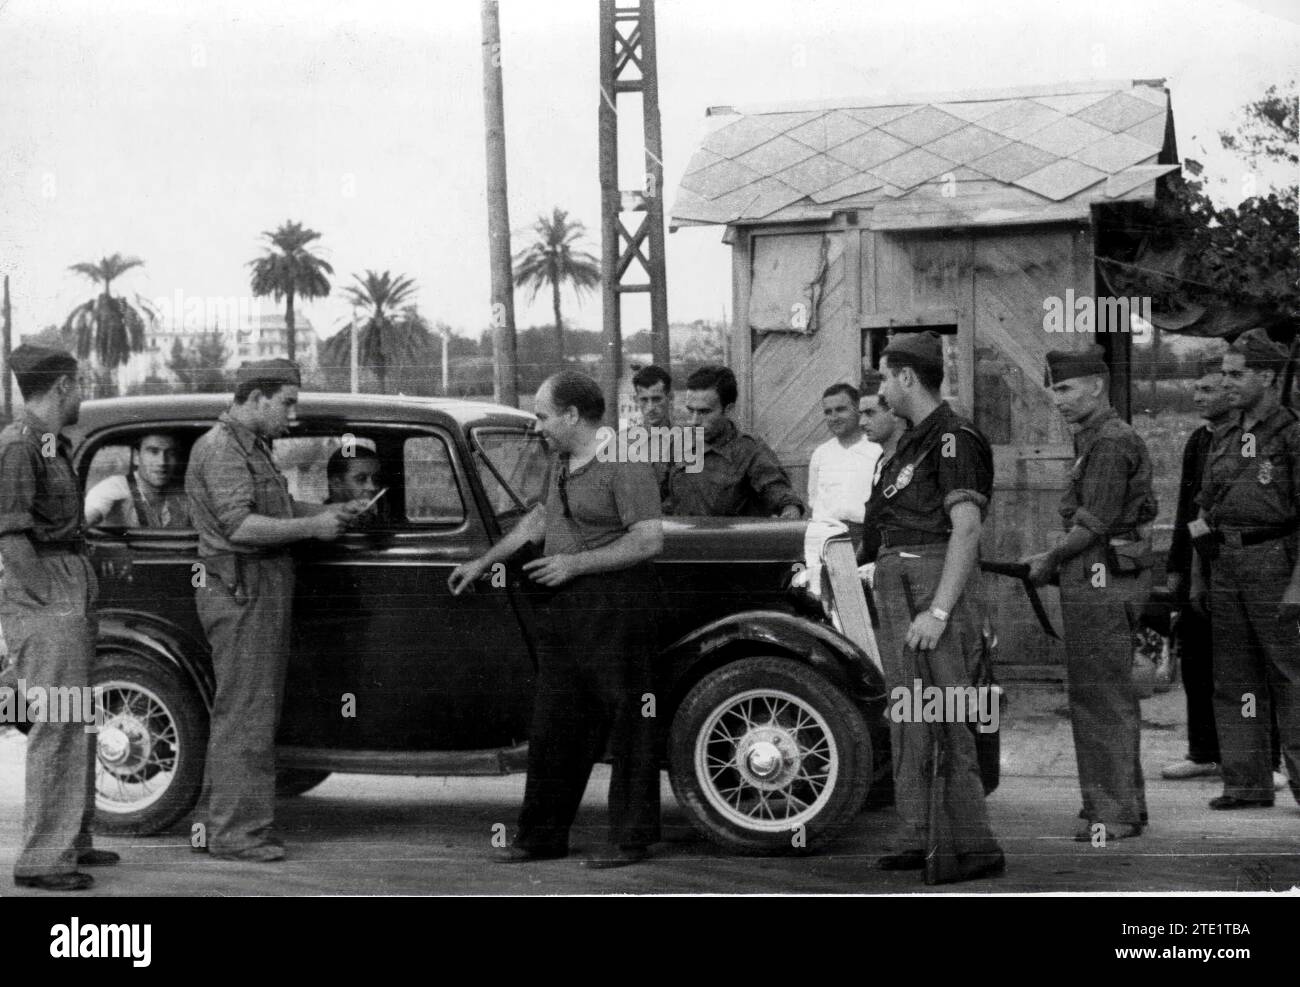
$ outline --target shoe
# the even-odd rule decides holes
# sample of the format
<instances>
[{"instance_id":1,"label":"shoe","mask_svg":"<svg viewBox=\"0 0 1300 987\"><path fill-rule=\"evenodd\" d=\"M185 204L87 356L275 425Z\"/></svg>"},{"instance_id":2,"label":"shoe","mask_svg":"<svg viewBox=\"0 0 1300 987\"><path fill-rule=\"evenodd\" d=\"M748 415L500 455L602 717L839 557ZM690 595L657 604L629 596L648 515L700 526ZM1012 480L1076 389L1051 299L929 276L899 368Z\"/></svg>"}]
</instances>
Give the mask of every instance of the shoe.
<instances>
[{"instance_id":1,"label":"shoe","mask_svg":"<svg viewBox=\"0 0 1300 987\"><path fill-rule=\"evenodd\" d=\"M115 852L101 849L90 849L79 853L77 859L78 865L90 867L101 866L113 866L120 862L120 855Z\"/></svg>"},{"instance_id":2,"label":"shoe","mask_svg":"<svg viewBox=\"0 0 1300 987\"><path fill-rule=\"evenodd\" d=\"M959 875L957 879L961 881L974 880L987 877L996 877L1005 874L1006 863L1004 853L1000 850L988 852L979 852L959 855L958 859Z\"/></svg>"},{"instance_id":3,"label":"shoe","mask_svg":"<svg viewBox=\"0 0 1300 987\"><path fill-rule=\"evenodd\" d=\"M1273 786L1275 791L1280 791L1286 788L1289 782L1288 776L1286 772L1279 770L1273 771Z\"/></svg>"},{"instance_id":4,"label":"shoe","mask_svg":"<svg viewBox=\"0 0 1300 987\"><path fill-rule=\"evenodd\" d=\"M211 858L229 861L242 861L266 863L280 861L285 858L285 850L283 846L277 843L267 842L249 846L235 851L209 851Z\"/></svg>"},{"instance_id":5,"label":"shoe","mask_svg":"<svg viewBox=\"0 0 1300 987\"><path fill-rule=\"evenodd\" d=\"M1274 804L1274 798L1260 799L1244 799L1233 796L1223 795L1213 799L1208 803L1210 808L1216 810L1248 809L1253 808L1271 808Z\"/></svg>"},{"instance_id":6,"label":"shoe","mask_svg":"<svg viewBox=\"0 0 1300 987\"><path fill-rule=\"evenodd\" d=\"M1125 839L1140 837L1143 832L1143 826L1139 824L1125 824L1113 825L1100 821L1092 821L1079 828L1074 835L1074 842L1091 843L1093 839L1092 826L1099 825L1104 826L1104 843L1107 844Z\"/></svg>"},{"instance_id":7,"label":"shoe","mask_svg":"<svg viewBox=\"0 0 1300 987\"><path fill-rule=\"evenodd\" d=\"M650 856L648 850L645 846L633 845L631 846L611 846L582 861L582 866L591 870L610 869L632 865L642 862Z\"/></svg>"},{"instance_id":8,"label":"shoe","mask_svg":"<svg viewBox=\"0 0 1300 987\"><path fill-rule=\"evenodd\" d=\"M91 875L76 871L62 873L24 877L15 876L14 881L16 886L34 888L51 891L78 891L90 888L94 883L94 879Z\"/></svg>"},{"instance_id":9,"label":"shoe","mask_svg":"<svg viewBox=\"0 0 1300 987\"><path fill-rule=\"evenodd\" d=\"M567 848L534 848L513 844L497 851L493 858L495 862L503 864L511 864L565 858L568 854Z\"/></svg>"},{"instance_id":10,"label":"shoe","mask_svg":"<svg viewBox=\"0 0 1300 987\"><path fill-rule=\"evenodd\" d=\"M1161 776L1166 779L1180 780L1208 776L1219 775L1219 767L1217 762L1196 762L1189 759L1184 759L1164 766L1161 770Z\"/></svg>"},{"instance_id":11,"label":"shoe","mask_svg":"<svg viewBox=\"0 0 1300 987\"><path fill-rule=\"evenodd\" d=\"M923 870L925 866L925 851L920 849L910 849L878 858L876 865L877 869L888 871Z\"/></svg>"}]
</instances>

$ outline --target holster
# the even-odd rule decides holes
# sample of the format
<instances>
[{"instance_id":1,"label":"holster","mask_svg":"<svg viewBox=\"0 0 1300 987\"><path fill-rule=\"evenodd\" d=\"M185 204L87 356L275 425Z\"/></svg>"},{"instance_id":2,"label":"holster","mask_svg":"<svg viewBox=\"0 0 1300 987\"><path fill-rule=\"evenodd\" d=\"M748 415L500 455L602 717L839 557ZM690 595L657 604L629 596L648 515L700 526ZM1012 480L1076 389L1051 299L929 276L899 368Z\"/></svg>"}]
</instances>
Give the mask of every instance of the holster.
<instances>
[{"instance_id":1,"label":"holster","mask_svg":"<svg viewBox=\"0 0 1300 987\"><path fill-rule=\"evenodd\" d=\"M1220 539L1216 537L1215 532L1211 530L1205 534L1191 539L1191 544L1203 560L1211 562L1218 558L1220 548Z\"/></svg>"},{"instance_id":2,"label":"holster","mask_svg":"<svg viewBox=\"0 0 1300 987\"><path fill-rule=\"evenodd\" d=\"M1150 539L1144 538L1138 540L1118 539L1107 540L1106 549L1108 566L1115 574L1123 576L1135 576L1152 567L1154 562Z\"/></svg>"},{"instance_id":3,"label":"holster","mask_svg":"<svg viewBox=\"0 0 1300 987\"><path fill-rule=\"evenodd\" d=\"M244 574L244 563L239 553L227 553L211 556L202 560L209 573L217 577L227 587L236 603L242 606L248 602Z\"/></svg>"}]
</instances>

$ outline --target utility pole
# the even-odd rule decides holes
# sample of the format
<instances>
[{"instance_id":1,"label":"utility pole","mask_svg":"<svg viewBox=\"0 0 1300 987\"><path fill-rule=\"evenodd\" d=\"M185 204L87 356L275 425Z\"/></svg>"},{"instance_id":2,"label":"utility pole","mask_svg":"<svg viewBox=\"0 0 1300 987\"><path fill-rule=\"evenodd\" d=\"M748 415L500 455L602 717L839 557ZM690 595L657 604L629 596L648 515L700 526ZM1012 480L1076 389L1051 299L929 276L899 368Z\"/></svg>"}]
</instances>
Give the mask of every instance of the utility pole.
<instances>
[{"instance_id":1,"label":"utility pole","mask_svg":"<svg viewBox=\"0 0 1300 987\"><path fill-rule=\"evenodd\" d=\"M350 392L354 394L359 393L358 333L357 320L357 308L353 305L350 326Z\"/></svg>"},{"instance_id":2,"label":"utility pole","mask_svg":"<svg viewBox=\"0 0 1300 987\"><path fill-rule=\"evenodd\" d=\"M2 343L3 351L3 390L4 412L6 420L12 420L12 382L10 361L12 349L12 332L9 275L5 274L3 281L3 301L2 305L3 331Z\"/></svg>"},{"instance_id":3,"label":"utility pole","mask_svg":"<svg viewBox=\"0 0 1300 987\"><path fill-rule=\"evenodd\" d=\"M484 0L481 5L488 207L491 279L491 324L493 332L494 367L494 397L500 403L518 407L518 383L513 294L513 274L508 206L503 90L498 4L495 0Z\"/></svg>"},{"instance_id":4,"label":"utility pole","mask_svg":"<svg viewBox=\"0 0 1300 987\"><path fill-rule=\"evenodd\" d=\"M652 358L659 367L670 368L666 289L662 143L658 97L656 41L653 0L601 0L599 24L600 62L599 161L602 202L602 288L604 353L602 382L610 424L616 422L622 369L621 296L626 293L650 294ZM643 189L620 191L618 179L618 95L641 93L645 172ZM645 280L625 280L634 261L638 262ZM631 231L622 219L625 213L642 217Z\"/></svg>"}]
</instances>

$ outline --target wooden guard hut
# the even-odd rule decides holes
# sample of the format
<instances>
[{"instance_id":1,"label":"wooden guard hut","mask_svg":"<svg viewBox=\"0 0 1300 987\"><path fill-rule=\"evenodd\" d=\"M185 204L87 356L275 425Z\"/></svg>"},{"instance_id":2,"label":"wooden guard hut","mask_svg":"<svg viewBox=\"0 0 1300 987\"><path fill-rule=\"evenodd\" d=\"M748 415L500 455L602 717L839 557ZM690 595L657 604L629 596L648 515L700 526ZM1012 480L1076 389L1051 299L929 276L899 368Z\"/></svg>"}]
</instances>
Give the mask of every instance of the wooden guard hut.
<instances>
[{"instance_id":1,"label":"wooden guard hut","mask_svg":"<svg viewBox=\"0 0 1300 987\"><path fill-rule=\"evenodd\" d=\"M993 443L998 477L983 550L987 558L1014 558L1046 546L1060 526L1057 508L1073 456L1071 438L1042 386L1045 352L1101 342L1109 356L1115 405L1128 415L1131 315L1116 302L1104 305L1096 260L1160 191L1161 177L1178 169L1170 99L1162 80L1136 80L745 110L714 108L708 114L712 127L688 165L671 212L671 226L722 225L733 256L732 360L741 387L737 420L768 442L801 485L812 450L826 438L819 401L824 387L839 381L857 383L893 333L935 328L945 336L946 390L955 407L972 417ZM1023 663L1022 675L1055 674L1063 656L1039 630L1018 586L1006 579L988 579L988 595L1000 633L1002 661ZM1054 590L1044 594L1059 628Z\"/></svg>"}]
</instances>

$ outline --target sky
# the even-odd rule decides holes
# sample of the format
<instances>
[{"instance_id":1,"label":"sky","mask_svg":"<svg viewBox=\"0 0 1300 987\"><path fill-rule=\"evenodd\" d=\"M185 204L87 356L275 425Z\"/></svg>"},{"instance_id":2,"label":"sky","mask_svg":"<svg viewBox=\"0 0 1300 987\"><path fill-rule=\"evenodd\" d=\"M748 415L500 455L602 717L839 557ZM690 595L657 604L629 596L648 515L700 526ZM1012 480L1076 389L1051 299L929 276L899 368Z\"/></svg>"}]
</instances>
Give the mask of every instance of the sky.
<instances>
[{"instance_id":1,"label":"sky","mask_svg":"<svg viewBox=\"0 0 1300 987\"><path fill-rule=\"evenodd\" d=\"M319 248L343 286L368 268L413 276L422 313L475 337L490 320L480 10L478 0L278 0L116 0L111 4L65 0L0 0L0 273L10 274L16 337L59 322L94 289L67 266L116 252L145 259L115 287L151 299L249 299L247 262L262 252L259 234L293 218L322 233ZM659 0L656 13L667 202L705 128L705 108L1109 79L1166 78L1172 94L1179 153L1205 162L1224 199L1238 199L1247 168L1218 148L1217 131L1234 128L1241 105L1295 76L1300 60L1300 4L1293 0L1074 0L930 0L923 4L893 0ZM520 250L538 216L559 205L587 225L589 252L599 255L597 3L593 0L503 0L500 6L511 227ZM730 258L719 228L685 228L667 237L669 320L721 319L730 309ZM641 187L639 113L622 103L621 187ZM330 335L349 319L350 306L337 292L304 308L321 336ZM565 293L566 323L594 330L602 324L599 297ZM516 295L516 325L550 324L550 299ZM624 302L625 334L647 325L644 298Z\"/></svg>"}]
</instances>

